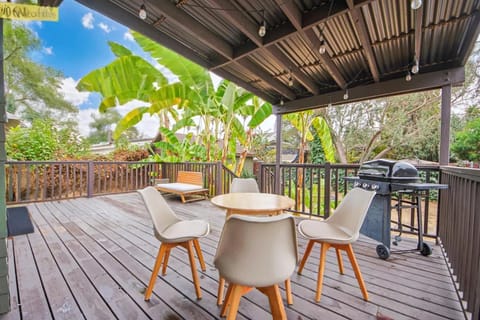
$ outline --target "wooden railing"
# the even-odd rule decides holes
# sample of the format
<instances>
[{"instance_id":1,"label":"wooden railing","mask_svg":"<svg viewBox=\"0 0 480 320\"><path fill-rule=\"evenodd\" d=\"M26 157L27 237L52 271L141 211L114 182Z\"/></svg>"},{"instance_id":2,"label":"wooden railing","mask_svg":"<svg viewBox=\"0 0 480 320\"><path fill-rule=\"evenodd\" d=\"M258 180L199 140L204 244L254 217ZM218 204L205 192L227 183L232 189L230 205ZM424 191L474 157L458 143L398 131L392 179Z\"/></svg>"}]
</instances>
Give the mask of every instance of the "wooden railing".
<instances>
[{"instance_id":1,"label":"wooden railing","mask_svg":"<svg viewBox=\"0 0 480 320\"><path fill-rule=\"evenodd\" d=\"M6 163L6 196L7 204L57 200L134 191L153 184L155 178L168 178L171 182L175 182L178 171L198 171L203 173L205 187L209 189L210 194L214 195L227 192L234 174L220 163L170 163L136 162L74 161L53 162L49 161L37 162L30 162L11 161Z\"/></svg>"},{"instance_id":2,"label":"wooden railing","mask_svg":"<svg viewBox=\"0 0 480 320\"><path fill-rule=\"evenodd\" d=\"M463 298L467 303L467 310L472 313L472 319L480 319L480 223L480 170L448 167L444 167L441 171L441 182L449 185L449 189L441 192L438 235L459 286L459 291L463 292Z\"/></svg>"}]
</instances>

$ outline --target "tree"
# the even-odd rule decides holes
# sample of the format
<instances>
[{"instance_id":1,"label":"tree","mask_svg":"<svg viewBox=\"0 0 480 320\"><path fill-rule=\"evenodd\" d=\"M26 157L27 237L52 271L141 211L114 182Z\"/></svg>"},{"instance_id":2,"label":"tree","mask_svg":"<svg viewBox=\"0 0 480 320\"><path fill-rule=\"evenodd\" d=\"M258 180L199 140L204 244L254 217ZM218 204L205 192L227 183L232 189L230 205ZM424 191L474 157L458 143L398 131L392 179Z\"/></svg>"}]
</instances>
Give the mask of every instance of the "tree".
<instances>
[{"instance_id":1,"label":"tree","mask_svg":"<svg viewBox=\"0 0 480 320\"><path fill-rule=\"evenodd\" d=\"M89 145L79 135L77 131L69 128L60 128L51 120L34 119L31 127L24 127L18 126L10 129L7 135L6 144L7 155L9 159L24 161L39 161L69 159L78 157L87 154L89 150Z\"/></svg>"},{"instance_id":2,"label":"tree","mask_svg":"<svg viewBox=\"0 0 480 320\"><path fill-rule=\"evenodd\" d=\"M451 147L452 152L461 160L476 161L480 161L480 117L472 120L467 123L464 129L456 134L454 142Z\"/></svg>"},{"instance_id":3,"label":"tree","mask_svg":"<svg viewBox=\"0 0 480 320\"><path fill-rule=\"evenodd\" d=\"M93 113L92 116L93 121L88 125L92 130L89 135L88 138L89 143L94 144L105 142L110 142L112 132L111 127L119 121L120 121L122 117L118 111L113 109L109 109L104 113L102 113L97 116ZM123 138L128 140L139 137L138 130L134 127L129 127L126 131L122 133Z\"/></svg>"},{"instance_id":4,"label":"tree","mask_svg":"<svg viewBox=\"0 0 480 320\"><path fill-rule=\"evenodd\" d=\"M11 113L16 113L22 116L22 120L30 122L37 118L44 118L56 119L56 125L67 127L71 126L75 115L78 111L77 108L65 100L63 96L57 90L60 86L61 74L57 71L34 62L29 55L34 51L40 49L41 45L40 41L36 35L22 23L14 23L8 20L4 20L4 64L5 68L6 104L7 111Z\"/></svg>"}]
</instances>

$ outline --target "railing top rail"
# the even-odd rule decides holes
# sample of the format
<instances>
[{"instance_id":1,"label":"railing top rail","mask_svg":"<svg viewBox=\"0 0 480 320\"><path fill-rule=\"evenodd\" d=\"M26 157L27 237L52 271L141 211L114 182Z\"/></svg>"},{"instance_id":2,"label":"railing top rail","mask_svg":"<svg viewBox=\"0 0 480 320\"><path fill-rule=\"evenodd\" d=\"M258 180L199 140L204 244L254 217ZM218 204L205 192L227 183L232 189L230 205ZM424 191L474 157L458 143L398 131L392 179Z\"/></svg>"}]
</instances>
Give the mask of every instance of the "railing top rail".
<instances>
[{"instance_id":1,"label":"railing top rail","mask_svg":"<svg viewBox=\"0 0 480 320\"><path fill-rule=\"evenodd\" d=\"M440 168L442 173L448 173L453 174L471 180L472 180L476 182L480 182L480 169L472 168L466 168L447 166L443 166Z\"/></svg>"}]
</instances>

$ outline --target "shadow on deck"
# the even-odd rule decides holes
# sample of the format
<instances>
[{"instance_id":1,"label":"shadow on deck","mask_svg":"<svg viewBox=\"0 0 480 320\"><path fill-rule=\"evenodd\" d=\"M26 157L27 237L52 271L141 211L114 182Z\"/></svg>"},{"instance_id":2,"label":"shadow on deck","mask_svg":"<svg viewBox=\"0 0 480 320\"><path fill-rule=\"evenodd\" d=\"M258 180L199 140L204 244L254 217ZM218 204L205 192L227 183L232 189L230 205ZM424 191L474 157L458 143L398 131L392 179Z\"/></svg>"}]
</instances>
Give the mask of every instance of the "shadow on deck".
<instances>
[{"instance_id":1,"label":"shadow on deck","mask_svg":"<svg viewBox=\"0 0 480 320\"><path fill-rule=\"evenodd\" d=\"M167 198L178 215L187 218L201 218L209 221L212 230L208 237L200 240L207 266L206 273L199 270L203 299L196 299L186 252L182 249L172 250L167 275L158 279L150 302L143 301L143 292L150 276L159 245L153 234L151 222L138 194L126 194L31 204L29 208L35 225L36 232L8 239L9 275L12 311L0 319L219 319L220 308L216 304L218 274L213 265L213 258L226 213L205 201L183 204L176 198ZM379 314L395 319L465 319L440 248L435 245L432 256L425 257L416 252L393 256L386 262L376 257L374 241L363 237L353 246L370 296L370 302L364 301L349 263L345 260L345 275L339 275L334 250L329 250L321 302L314 303L319 252L319 248L315 247L301 277L294 273L291 278L294 304L285 308L289 319L376 319ZM242 298L238 319L270 319L268 299L256 290ZM303 255L306 241L299 237L299 254ZM416 243L402 240L401 246L412 249Z\"/></svg>"}]
</instances>

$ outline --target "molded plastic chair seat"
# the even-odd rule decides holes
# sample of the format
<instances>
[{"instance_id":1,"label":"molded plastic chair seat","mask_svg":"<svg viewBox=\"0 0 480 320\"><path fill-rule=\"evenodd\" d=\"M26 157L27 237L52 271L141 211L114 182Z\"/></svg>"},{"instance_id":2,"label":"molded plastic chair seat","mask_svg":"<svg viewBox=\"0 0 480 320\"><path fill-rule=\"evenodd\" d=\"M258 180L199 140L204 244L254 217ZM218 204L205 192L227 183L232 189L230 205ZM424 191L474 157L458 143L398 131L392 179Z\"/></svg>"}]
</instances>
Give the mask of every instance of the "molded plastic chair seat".
<instances>
[{"instance_id":1,"label":"molded plastic chair seat","mask_svg":"<svg viewBox=\"0 0 480 320\"><path fill-rule=\"evenodd\" d=\"M332 224L322 223L318 223L318 221L310 220L303 220L298 230L301 235L306 238L311 239L318 239L326 242L339 243L350 243L353 241L355 241L353 236L346 231L342 230L342 228Z\"/></svg>"},{"instance_id":2,"label":"molded plastic chair seat","mask_svg":"<svg viewBox=\"0 0 480 320\"><path fill-rule=\"evenodd\" d=\"M202 270L206 272L206 267L200 247L198 238L207 236L209 232L209 224L202 220L183 220L177 217L163 197L154 187L148 187L138 191L141 195L143 199L147 209L151 216L153 223L154 233L156 237L161 243L149 283L149 285L145 292L145 300L149 300L161 265L163 264L162 275L166 274L169 257L171 249L177 246L182 246L187 250L189 258L193 280L197 297L201 300L201 294L199 280L196 268L193 251L195 248Z\"/></svg>"},{"instance_id":3,"label":"molded plastic chair seat","mask_svg":"<svg viewBox=\"0 0 480 320\"><path fill-rule=\"evenodd\" d=\"M351 244L357 240L359 236L359 232L372 201L375 195L375 191L370 191L359 188L354 188L348 193L334 212L329 218L323 221L315 220L303 220L298 225L298 230L301 235L309 240L305 252L298 269L298 274L301 274L308 257L312 251L313 245L317 242L321 244L321 248L319 265L317 282L316 301L320 301L323 282L323 276L325 267L326 253L330 247L334 247L336 251L340 274L344 274L343 264L340 250L346 251L361 289L364 300L368 301L368 294L358 265Z\"/></svg>"},{"instance_id":4,"label":"molded plastic chair seat","mask_svg":"<svg viewBox=\"0 0 480 320\"><path fill-rule=\"evenodd\" d=\"M292 216L285 214L274 216L250 216L233 214L229 217L224 226L214 261L215 266L219 271L220 277L225 279L229 284L221 315L225 316L228 312L227 320L235 319L242 295L255 288L268 296L272 313L273 319L287 319L278 285L290 277L295 268L297 260L297 250L295 222Z\"/></svg>"},{"instance_id":5,"label":"molded plastic chair seat","mask_svg":"<svg viewBox=\"0 0 480 320\"><path fill-rule=\"evenodd\" d=\"M161 236L157 237L160 241L168 243L171 242L182 242L187 241L206 236L209 232L209 225L206 221L200 220L191 220L187 221L180 221L173 224L169 226L164 230L162 231Z\"/></svg>"}]
</instances>

